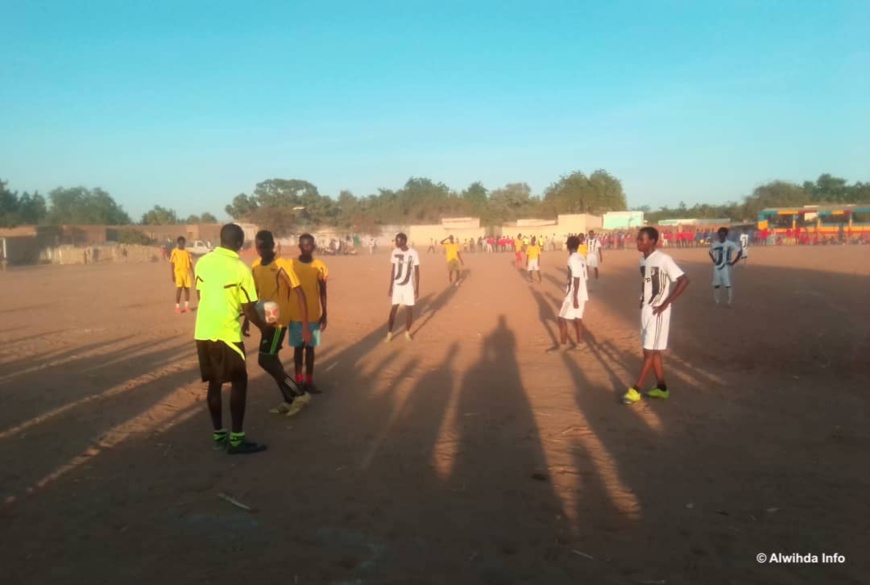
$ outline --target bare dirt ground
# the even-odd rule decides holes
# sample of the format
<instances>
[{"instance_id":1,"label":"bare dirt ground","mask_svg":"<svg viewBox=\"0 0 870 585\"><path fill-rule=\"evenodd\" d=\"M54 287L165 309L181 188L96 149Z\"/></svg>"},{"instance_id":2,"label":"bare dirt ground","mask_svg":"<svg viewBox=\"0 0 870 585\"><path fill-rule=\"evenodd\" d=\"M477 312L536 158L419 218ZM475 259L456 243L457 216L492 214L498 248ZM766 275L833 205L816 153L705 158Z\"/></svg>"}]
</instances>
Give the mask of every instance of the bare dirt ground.
<instances>
[{"instance_id":1,"label":"bare dirt ground","mask_svg":"<svg viewBox=\"0 0 870 585\"><path fill-rule=\"evenodd\" d=\"M868 387L870 368L870 247L753 248L750 262L735 269L735 307L714 308L705 250L672 251L693 281L675 309L667 358L671 400L625 407L616 400L639 369L637 253L608 253L586 313L592 351L581 355L544 354L557 335L555 316L564 277L562 252L543 255L544 284L530 286L514 271L511 254L467 255L468 278L459 289L448 288L444 258L424 254L415 341L384 344L389 269L387 255L329 259L331 319L318 360L318 382L326 392L295 420L267 414L279 393L256 365L255 343L249 343L250 387L246 431L271 449L263 454L235 459L211 450L209 424L192 341L194 315L174 315L166 264L123 264L15 270L0 274L0 561L4 584L124 583L129 584L258 583L314 584L561 583L868 583L870 533ZM760 565L755 555L774 552L844 554L844 565ZM253 508L249 513L219 498L222 492Z\"/></svg>"}]
</instances>

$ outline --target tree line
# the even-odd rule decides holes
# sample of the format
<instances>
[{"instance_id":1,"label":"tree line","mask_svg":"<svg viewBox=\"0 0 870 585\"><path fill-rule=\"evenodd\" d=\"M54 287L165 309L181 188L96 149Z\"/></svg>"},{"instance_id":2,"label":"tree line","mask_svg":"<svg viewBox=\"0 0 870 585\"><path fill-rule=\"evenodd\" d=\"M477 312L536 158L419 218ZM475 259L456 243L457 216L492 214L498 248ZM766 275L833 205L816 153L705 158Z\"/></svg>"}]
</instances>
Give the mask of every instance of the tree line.
<instances>
[{"instance_id":1,"label":"tree line","mask_svg":"<svg viewBox=\"0 0 870 585\"><path fill-rule=\"evenodd\" d=\"M0 180L0 227L15 227L21 225L114 225L118 226L135 225L128 214L114 199L109 193L100 188L88 189L83 187L67 188L60 187L51 191L46 198L37 192L33 193L12 191L6 182ZM180 219L173 210L157 206L144 214L138 224L144 225L190 224L199 223L215 223L219 220L209 212Z\"/></svg>"},{"instance_id":2,"label":"tree line","mask_svg":"<svg viewBox=\"0 0 870 585\"><path fill-rule=\"evenodd\" d=\"M428 178L412 177L399 189L379 189L377 193L360 197L346 190L333 197L321 194L315 184L299 179L271 179L258 183L250 194L240 193L225 207L226 214L237 221L250 221L283 236L304 227L331 226L362 234L377 234L383 225L415 223L437 223L445 216L479 216L483 225L493 226L521 218L554 219L558 214L573 213L599 214L628 209L621 181L606 171L598 170L588 175L578 171L562 176L539 195L535 195L527 183L512 183L490 190L478 181L458 192ZM818 179L800 184L777 180L760 186L740 202L658 208L640 207L651 225L668 218L719 218L755 222L761 209L811 204L870 203L870 183L858 182L851 184L845 179L823 173ZM133 225L131 218L109 193L99 188L56 188L45 197L37 193L18 193L9 189L7 183L0 181L0 227L34 224L59 225ZM215 223L219 220L209 212L180 219L174 210L155 205L136 222L141 225L158 225L196 223Z\"/></svg>"}]
</instances>

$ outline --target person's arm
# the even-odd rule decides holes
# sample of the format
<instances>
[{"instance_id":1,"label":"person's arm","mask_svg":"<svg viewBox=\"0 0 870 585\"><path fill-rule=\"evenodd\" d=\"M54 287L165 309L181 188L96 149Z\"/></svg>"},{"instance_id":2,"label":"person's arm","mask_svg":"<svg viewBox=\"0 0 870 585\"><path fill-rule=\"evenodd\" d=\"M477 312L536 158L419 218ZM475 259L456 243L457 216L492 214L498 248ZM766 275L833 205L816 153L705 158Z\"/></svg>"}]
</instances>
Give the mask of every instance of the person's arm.
<instances>
[{"instance_id":1,"label":"person's arm","mask_svg":"<svg viewBox=\"0 0 870 585\"><path fill-rule=\"evenodd\" d=\"M415 265L414 269L415 271L415 299L419 299L420 276L419 265Z\"/></svg>"},{"instance_id":2,"label":"person's arm","mask_svg":"<svg viewBox=\"0 0 870 585\"><path fill-rule=\"evenodd\" d=\"M174 254L170 255L170 264L171 280L174 284L175 280L175 271Z\"/></svg>"},{"instance_id":3,"label":"person's arm","mask_svg":"<svg viewBox=\"0 0 870 585\"><path fill-rule=\"evenodd\" d=\"M325 331L327 327L327 281L324 279L318 279L319 290L322 313L320 320L321 333Z\"/></svg>"},{"instance_id":4,"label":"person's arm","mask_svg":"<svg viewBox=\"0 0 870 585\"><path fill-rule=\"evenodd\" d=\"M461 251L460 253L457 249L457 256L463 266L464 266L464 259L462 258Z\"/></svg>"},{"instance_id":5,"label":"person's arm","mask_svg":"<svg viewBox=\"0 0 870 585\"><path fill-rule=\"evenodd\" d=\"M598 252L599 256L599 262L603 264L603 255L604 257L603 250L603 244L602 246L599 240Z\"/></svg>"},{"instance_id":6,"label":"person's arm","mask_svg":"<svg viewBox=\"0 0 870 585\"><path fill-rule=\"evenodd\" d=\"M734 247L737 251L737 253L735 259L731 262L731 266L734 266L741 258L743 254L743 250L742 247L735 245Z\"/></svg>"},{"instance_id":7,"label":"person's arm","mask_svg":"<svg viewBox=\"0 0 870 585\"><path fill-rule=\"evenodd\" d=\"M449 241L449 237L440 241L440 244L443 245L444 245Z\"/></svg>"},{"instance_id":8,"label":"person's arm","mask_svg":"<svg viewBox=\"0 0 870 585\"><path fill-rule=\"evenodd\" d=\"M676 280L676 285L674 289L661 305L653 309L653 314L656 315L660 314L680 296L681 296L690 283L687 275L683 274Z\"/></svg>"},{"instance_id":9,"label":"person's arm","mask_svg":"<svg viewBox=\"0 0 870 585\"><path fill-rule=\"evenodd\" d=\"M580 281L580 277L573 277L573 309L579 309L578 290Z\"/></svg>"},{"instance_id":10,"label":"person's arm","mask_svg":"<svg viewBox=\"0 0 870 585\"><path fill-rule=\"evenodd\" d=\"M285 267L282 266L279 274L282 275L288 286L292 290L296 293L297 301L299 305L302 317L302 334L304 343L310 343L311 339L307 301L305 293L297 276L292 270L292 266L288 265Z\"/></svg>"},{"instance_id":11,"label":"person's arm","mask_svg":"<svg viewBox=\"0 0 870 585\"><path fill-rule=\"evenodd\" d=\"M388 292L388 297L392 297L393 291L393 287L395 276L395 268L396 266L394 262L392 265L391 263L391 271L390 282Z\"/></svg>"},{"instance_id":12,"label":"person's arm","mask_svg":"<svg viewBox=\"0 0 870 585\"><path fill-rule=\"evenodd\" d=\"M256 302L250 302L241 304L242 313L246 322L253 323L258 328L262 330L272 326L262 319L256 309Z\"/></svg>"}]
</instances>

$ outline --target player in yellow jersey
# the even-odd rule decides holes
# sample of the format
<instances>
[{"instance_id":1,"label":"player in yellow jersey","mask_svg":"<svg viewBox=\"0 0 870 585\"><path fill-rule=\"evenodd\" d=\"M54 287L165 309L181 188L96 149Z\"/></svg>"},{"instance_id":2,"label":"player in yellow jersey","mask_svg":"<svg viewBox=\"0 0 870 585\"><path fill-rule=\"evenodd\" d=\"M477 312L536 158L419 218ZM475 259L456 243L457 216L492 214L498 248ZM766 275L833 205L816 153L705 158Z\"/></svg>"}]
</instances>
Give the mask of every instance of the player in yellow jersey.
<instances>
[{"instance_id":1,"label":"player in yellow jersey","mask_svg":"<svg viewBox=\"0 0 870 585\"><path fill-rule=\"evenodd\" d=\"M270 231L262 230L255 236L255 246L260 258L255 261L252 268L253 277L259 299L263 301L274 301L280 306L280 315L277 323L262 330L258 363L275 381L283 397L283 401L270 411L275 414L297 415L310 401L312 397L286 373L279 357L279 353L295 307L302 315L304 319L301 335L304 341L309 342L311 338L311 333L308 327L308 313L307 300L299 279L293 268L292 263L276 254L274 236ZM247 335L247 320L243 328Z\"/></svg>"},{"instance_id":2,"label":"player in yellow jersey","mask_svg":"<svg viewBox=\"0 0 870 585\"><path fill-rule=\"evenodd\" d=\"M542 282L540 271L540 262L541 248L536 237L532 237L529 245L525 249L527 260L527 269L530 283L534 282L532 276L533 272L537 273L538 283Z\"/></svg>"},{"instance_id":3,"label":"player in yellow jersey","mask_svg":"<svg viewBox=\"0 0 870 585\"><path fill-rule=\"evenodd\" d=\"M173 249L170 257L171 273L171 278L176 287L176 299L175 312L179 315L182 311L180 303L183 290L185 297L185 303L183 312L189 312L190 290L192 285L193 262L190 252L185 249L186 243L186 239L182 236L177 239L177 247Z\"/></svg>"},{"instance_id":4,"label":"player in yellow jersey","mask_svg":"<svg viewBox=\"0 0 870 585\"><path fill-rule=\"evenodd\" d=\"M328 270L324 262L312 257L316 247L315 238L306 232L299 237L300 256L292 261L293 268L299 279L307 301L307 323L311 333L311 339L306 342L303 338L303 328L306 318L297 304L291 308L289 343L294 349L294 360L296 381L308 394L321 394L314 384L313 378L314 374L315 348L320 345L321 337L327 326L327 286ZM306 370L303 378L303 356Z\"/></svg>"},{"instance_id":5,"label":"player in yellow jersey","mask_svg":"<svg viewBox=\"0 0 870 585\"><path fill-rule=\"evenodd\" d=\"M588 254L588 247L585 240L585 235L581 234L577 236L580 242L578 246L577 253L581 255L585 262L587 258Z\"/></svg>"},{"instance_id":6,"label":"player in yellow jersey","mask_svg":"<svg viewBox=\"0 0 870 585\"><path fill-rule=\"evenodd\" d=\"M448 272L449 284L458 287L460 283L461 274L460 264L464 267L464 261L459 250L459 245L455 241L452 235L440 242L444 249L448 266ZM454 273L456 275L455 284L453 280Z\"/></svg>"},{"instance_id":7,"label":"player in yellow jersey","mask_svg":"<svg viewBox=\"0 0 870 585\"><path fill-rule=\"evenodd\" d=\"M514 240L515 257L516 263L516 269L521 270L523 265L522 260L522 254L524 246L522 235L523 234L519 234Z\"/></svg>"}]
</instances>

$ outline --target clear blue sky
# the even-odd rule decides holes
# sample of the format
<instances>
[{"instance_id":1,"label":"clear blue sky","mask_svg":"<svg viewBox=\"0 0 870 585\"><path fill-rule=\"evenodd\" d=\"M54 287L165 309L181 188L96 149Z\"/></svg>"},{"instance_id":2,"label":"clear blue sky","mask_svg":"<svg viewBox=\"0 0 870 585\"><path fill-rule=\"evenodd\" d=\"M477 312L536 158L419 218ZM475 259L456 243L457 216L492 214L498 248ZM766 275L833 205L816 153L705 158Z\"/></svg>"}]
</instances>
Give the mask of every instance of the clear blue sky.
<instances>
[{"instance_id":1,"label":"clear blue sky","mask_svg":"<svg viewBox=\"0 0 870 585\"><path fill-rule=\"evenodd\" d=\"M607 169L622 180L632 206L725 201L747 195L757 184L776 178L800 181L827 171L853 180L870 180L870 1L546 1L266 1L247 3L222 1L33 1L4 3L0 34L0 174L18 191L80 185L106 188L135 218L156 203L183 213L218 212L239 192L250 192L257 182L274 177L307 179L331 196L346 188L365 196L380 187L399 188L409 176L427 176L458 190L479 179L489 188L526 180L538 194L566 171Z\"/></svg>"}]
</instances>

